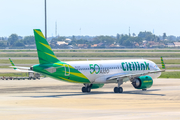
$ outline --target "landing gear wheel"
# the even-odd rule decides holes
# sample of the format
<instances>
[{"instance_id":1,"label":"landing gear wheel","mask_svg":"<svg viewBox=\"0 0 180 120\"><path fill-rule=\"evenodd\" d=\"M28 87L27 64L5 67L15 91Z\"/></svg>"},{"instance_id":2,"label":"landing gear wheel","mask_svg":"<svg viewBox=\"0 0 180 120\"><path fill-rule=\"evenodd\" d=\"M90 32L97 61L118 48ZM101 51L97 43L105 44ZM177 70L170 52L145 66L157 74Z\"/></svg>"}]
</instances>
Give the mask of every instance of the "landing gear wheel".
<instances>
[{"instance_id":1,"label":"landing gear wheel","mask_svg":"<svg viewBox=\"0 0 180 120\"><path fill-rule=\"evenodd\" d=\"M123 88L121 87L119 87L119 93L123 93Z\"/></svg>"},{"instance_id":2,"label":"landing gear wheel","mask_svg":"<svg viewBox=\"0 0 180 120\"><path fill-rule=\"evenodd\" d=\"M115 87L114 89L114 93L118 93L118 87Z\"/></svg>"},{"instance_id":3,"label":"landing gear wheel","mask_svg":"<svg viewBox=\"0 0 180 120\"><path fill-rule=\"evenodd\" d=\"M121 87L115 87L114 89L114 93L122 93L123 92L123 88Z\"/></svg>"},{"instance_id":4,"label":"landing gear wheel","mask_svg":"<svg viewBox=\"0 0 180 120\"><path fill-rule=\"evenodd\" d=\"M91 88L89 87L82 87L82 92L91 92Z\"/></svg>"},{"instance_id":5,"label":"landing gear wheel","mask_svg":"<svg viewBox=\"0 0 180 120\"><path fill-rule=\"evenodd\" d=\"M87 92L91 92L91 88L89 87L85 88L87 89Z\"/></svg>"},{"instance_id":6,"label":"landing gear wheel","mask_svg":"<svg viewBox=\"0 0 180 120\"><path fill-rule=\"evenodd\" d=\"M87 91L86 87L82 87L82 92L86 92Z\"/></svg>"}]
</instances>

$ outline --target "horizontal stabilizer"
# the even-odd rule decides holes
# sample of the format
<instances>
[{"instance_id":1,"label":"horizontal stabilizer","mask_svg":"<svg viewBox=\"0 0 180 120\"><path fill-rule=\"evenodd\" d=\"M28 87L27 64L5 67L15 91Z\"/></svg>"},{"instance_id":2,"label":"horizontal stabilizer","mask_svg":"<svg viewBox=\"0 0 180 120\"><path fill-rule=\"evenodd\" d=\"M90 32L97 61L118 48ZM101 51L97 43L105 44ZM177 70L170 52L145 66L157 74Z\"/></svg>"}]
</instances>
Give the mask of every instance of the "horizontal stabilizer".
<instances>
[{"instance_id":1,"label":"horizontal stabilizer","mask_svg":"<svg viewBox=\"0 0 180 120\"><path fill-rule=\"evenodd\" d=\"M31 70L24 70L16 69L16 71L24 72L28 73L26 72L35 72Z\"/></svg>"},{"instance_id":2,"label":"horizontal stabilizer","mask_svg":"<svg viewBox=\"0 0 180 120\"><path fill-rule=\"evenodd\" d=\"M10 67L22 69L30 70L30 67L26 67L14 66L8 66Z\"/></svg>"}]
</instances>

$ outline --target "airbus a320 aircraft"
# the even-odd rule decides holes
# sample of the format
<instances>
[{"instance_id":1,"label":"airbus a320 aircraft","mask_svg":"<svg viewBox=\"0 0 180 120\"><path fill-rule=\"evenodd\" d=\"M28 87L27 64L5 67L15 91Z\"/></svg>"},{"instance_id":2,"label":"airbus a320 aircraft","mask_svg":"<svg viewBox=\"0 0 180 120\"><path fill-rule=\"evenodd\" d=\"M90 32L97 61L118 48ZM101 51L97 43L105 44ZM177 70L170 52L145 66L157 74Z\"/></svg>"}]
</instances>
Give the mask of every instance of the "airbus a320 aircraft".
<instances>
[{"instance_id":1,"label":"airbus a320 aircraft","mask_svg":"<svg viewBox=\"0 0 180 120\"><path fill-rule=\"evenodd\" d=\"M39 64L33 66L29 68L30 67L26 67L10 66L17 69L18 67L18 70L23 69L27 69L28 71L32 71L48 75L50 77L60 80L68 82L78 83L82 83L84 85L82 88L82 92L89 92L92 90L90 89L95 89L100 88L104 86L104 84L111 83L118 83L117 87L114 88L114 92L117 93L122 93L124 89L120 86L125 82L130 81L134 87L134 88L139 89L145 90L153 85L153 79L157 78L162 74L160 73L165 71L165 66L162 58L161 57L162 67L163 70L160 70L157 65L153 62L149 60L141 59L123 60L89 61L79 61L63 62L57 59L57 58L46 40L40 29L34 29L35 40L36 44L39 61Z\"/></svg>"}]
</instances>

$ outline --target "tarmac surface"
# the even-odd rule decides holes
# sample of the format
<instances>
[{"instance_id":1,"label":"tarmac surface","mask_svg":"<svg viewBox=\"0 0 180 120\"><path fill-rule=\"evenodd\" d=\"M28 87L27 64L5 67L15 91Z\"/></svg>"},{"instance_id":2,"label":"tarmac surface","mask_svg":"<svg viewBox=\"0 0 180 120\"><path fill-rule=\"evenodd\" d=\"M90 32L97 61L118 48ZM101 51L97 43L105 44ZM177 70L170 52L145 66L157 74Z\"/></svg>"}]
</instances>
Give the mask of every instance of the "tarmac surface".
<instances>
[{"instance_id":1,"label":"tarmac surface","mask_svg":"<svg viewBox=\"0 0 180 120\"><path fill-rule=\"evenodd\" d=\"M91 93L81 93L82 84L78 84L68 83L56 80L49 78L38 80L0 80L0 120L41 120L39 119L47 120L61 120L65 119L70 120L93 120L107 120L111 119L116 120L122 119L120 120L145 120L143 119L150 120L180 120L180 79L155 79L154 84L151 88L146 91L137 90L133 88L130 82L124 83L122 86L125 92L120 94L113 93L113 88L118 85L114 84L106 84L103 88L92 90Z\"/></svg>"}]
</instances>

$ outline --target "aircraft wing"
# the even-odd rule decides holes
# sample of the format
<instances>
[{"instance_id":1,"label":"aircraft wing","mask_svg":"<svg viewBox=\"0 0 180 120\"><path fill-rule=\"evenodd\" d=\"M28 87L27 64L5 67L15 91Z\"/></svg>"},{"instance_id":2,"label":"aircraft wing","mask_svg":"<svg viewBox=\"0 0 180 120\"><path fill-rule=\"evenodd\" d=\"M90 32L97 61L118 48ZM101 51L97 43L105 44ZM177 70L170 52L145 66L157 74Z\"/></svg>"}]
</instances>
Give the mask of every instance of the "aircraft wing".
<instances>
[{"instance_id":1,"label":"aircraft wing","mask_svg":"<svg viewBox=\"0 0 180 120\"><path fill-rule=\"evenodd\" d=\"M110 76L106 78L106 81L108 81L116 79L122 79L127 77L127 78L131 79L139 76L146 75L154 73L164 72L166 70L159 70L155 71L152 71L141 73L132 74L124 73L115 74Z\"/></svg>"}]
</instances>

